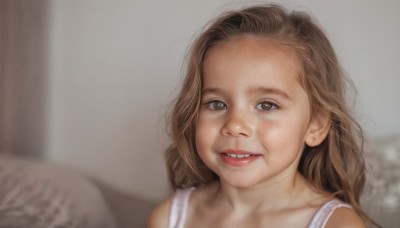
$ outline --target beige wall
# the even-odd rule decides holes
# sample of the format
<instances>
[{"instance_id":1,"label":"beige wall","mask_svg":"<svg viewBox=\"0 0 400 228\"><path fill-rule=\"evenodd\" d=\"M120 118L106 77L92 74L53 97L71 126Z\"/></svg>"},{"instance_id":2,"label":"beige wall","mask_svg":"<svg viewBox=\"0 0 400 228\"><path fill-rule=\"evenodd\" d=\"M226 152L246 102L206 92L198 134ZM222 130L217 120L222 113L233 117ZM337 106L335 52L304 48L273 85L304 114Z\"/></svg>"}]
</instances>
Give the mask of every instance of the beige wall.
<instances>
[{"instance_id":1,"label":"beige wall","mask_svg":"<svg viewBox=\"0 0 400 228\"><path fill-rule=\"evenodd\" d=\"M50 3L49 34L49 85L46 153L49 159L76 167L124 190L149 199L161 200L168 190L162 153L168 142L163 130L164 114L177 89L184 52L193 37L211 16L215 15L226 7L238 7L243 1L218 1L212 0L192 1L142 1L120 0L116 1L96 0L55 0ZM400 133L400 111L399 100L400 71L398 67L400 56L400 15L397 11L400 7L400 2L395 0L375 1L332 1L306 0L301 3L304 7L299 7L297 1L284 1L288 6L313 12L327 31L345 68L354 80L359 90L358 97L357 116L369 135L374 137Z\"/></svg>"}]
</instances>

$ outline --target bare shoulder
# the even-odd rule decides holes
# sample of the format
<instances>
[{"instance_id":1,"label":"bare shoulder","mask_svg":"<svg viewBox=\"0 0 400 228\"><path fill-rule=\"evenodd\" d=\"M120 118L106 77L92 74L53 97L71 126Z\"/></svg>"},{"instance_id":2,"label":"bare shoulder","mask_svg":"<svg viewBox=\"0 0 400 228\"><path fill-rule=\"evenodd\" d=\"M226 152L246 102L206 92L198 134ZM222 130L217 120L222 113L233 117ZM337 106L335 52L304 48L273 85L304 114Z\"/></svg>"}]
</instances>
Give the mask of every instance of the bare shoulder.
<instances>
[{"instance_id":1,"label":"bare shoulder","mask_svg":"<svg viewBox=\"0 0 400 228\"><path fill-rule=\"evenodd\" d=\"M334 211L332 215L328 221L326 225L327 228L365 228L366 226L365 224L359 215L353 210L352 209L343 207L344 208L339 208Z\"/></svg>"},{"instance_id":2,"label":"bare shoulder","mask_svg":"<svg viewBox=\"0 0 400 228\"><path fill-rule=\"evenodd\" d=\"M160 204L154 209L153 210L147 220L147 224L146 227L149 228L163 228L168 227L169 213L172 202L173 197L172 196Z\"/></svg>"}]
</instances>

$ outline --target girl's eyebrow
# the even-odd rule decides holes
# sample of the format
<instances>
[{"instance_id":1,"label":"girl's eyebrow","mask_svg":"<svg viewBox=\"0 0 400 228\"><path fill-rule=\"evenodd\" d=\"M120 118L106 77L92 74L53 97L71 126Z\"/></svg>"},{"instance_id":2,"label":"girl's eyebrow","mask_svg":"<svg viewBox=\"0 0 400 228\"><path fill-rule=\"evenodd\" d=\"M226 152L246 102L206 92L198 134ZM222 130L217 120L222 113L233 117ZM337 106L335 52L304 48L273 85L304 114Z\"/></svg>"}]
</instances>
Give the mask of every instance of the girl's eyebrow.
<instances>
[{"instance_id":1,"label":"girl's eyebrow","mask_svg":"<svg viewBox=\"0 0 400 228\"><path fill-rule=\"evenodd\" d=\"M285 99L290 100L290 96L285 92L282 90L277 88L259 87L250 87L247 92L247 93L251 95L254 94L272 94L277 95ZM222 93L222 90L218 88L212 87L208 87L210 88L205 88L202 90L202 94Z\"/></svg>"},{"instance_id":2,"label":"girl's eyebrow","mask_svg":"<svg viewBox=\"0 0 400 228\"><path fill-rule=\"evenodd\" d=\"M210 87L211 88L206 88L202 89L202 94L215 93L221 93L222 91L222 90L218 88Z\"/></svg>"},{"instance_id":3,"label":"girl's eyebrow","mask_svg":"<svg viewBox=\"0 0 400 228\"><path fill-rule=\"evenodd\" d=\"M285 99L290 100L290 96L287 93L280 89L271 87L272 88L266 87L252 87L247 91L249 95L250 94L272 94L277 95Z\"/></svg>"}]
</instances>

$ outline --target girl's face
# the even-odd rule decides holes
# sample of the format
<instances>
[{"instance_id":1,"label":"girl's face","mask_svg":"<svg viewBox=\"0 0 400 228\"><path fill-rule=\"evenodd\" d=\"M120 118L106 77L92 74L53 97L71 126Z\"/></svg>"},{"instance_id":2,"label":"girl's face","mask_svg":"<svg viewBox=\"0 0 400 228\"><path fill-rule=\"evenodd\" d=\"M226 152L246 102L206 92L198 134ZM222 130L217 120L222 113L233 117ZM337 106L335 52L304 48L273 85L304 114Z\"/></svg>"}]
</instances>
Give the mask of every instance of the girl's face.
<instances>
[{"instance_id":1,"label":"girl's face","mask_svg":"<svg viewBox=\"0 0 400 228\"><path fill-rule=\"evenodd\" d=\"M310 104L307 94L299 82L298 67L293 48L277 44L270 40L248 36L233 39L208 50L204 61L203 72L202 104L196 130L196 145L198 153L204 163L219 176L221 181L232 186L241 187L247 187L290 179L296 175L299 162L306 138L310 137Z\"/></svg>"}]
</instances>

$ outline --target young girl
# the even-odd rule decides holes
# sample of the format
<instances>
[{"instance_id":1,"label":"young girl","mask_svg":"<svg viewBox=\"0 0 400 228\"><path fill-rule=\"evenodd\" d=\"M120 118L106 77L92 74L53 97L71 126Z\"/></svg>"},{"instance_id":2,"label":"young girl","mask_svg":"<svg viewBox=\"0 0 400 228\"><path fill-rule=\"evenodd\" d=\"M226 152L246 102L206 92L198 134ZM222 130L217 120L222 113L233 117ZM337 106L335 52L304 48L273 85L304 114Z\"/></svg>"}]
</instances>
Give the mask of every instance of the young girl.
<instances>
[{"instance_id":1,"label":"young girl","mask_svg":"<svg viewBox=\"0 0 400 228\"><path fill-rule=\"evenodd\" d=\"M359 202L364 183L364 161L362 155L362 131L350 116L345 104L343 75L332 46L319 27L304 13L288 13L281 7L273 5L246 8L239 11L225 13L214 21L198 38L192 47L187 65L187 74L172 113L172 131L173 143L167 150L166 158L171 186L176 190L175 195L160 205L152 212L148 222L148 227L337 227L365 227L365 223L375 224L361 209Z\"/></svg>"}]
</instances>

